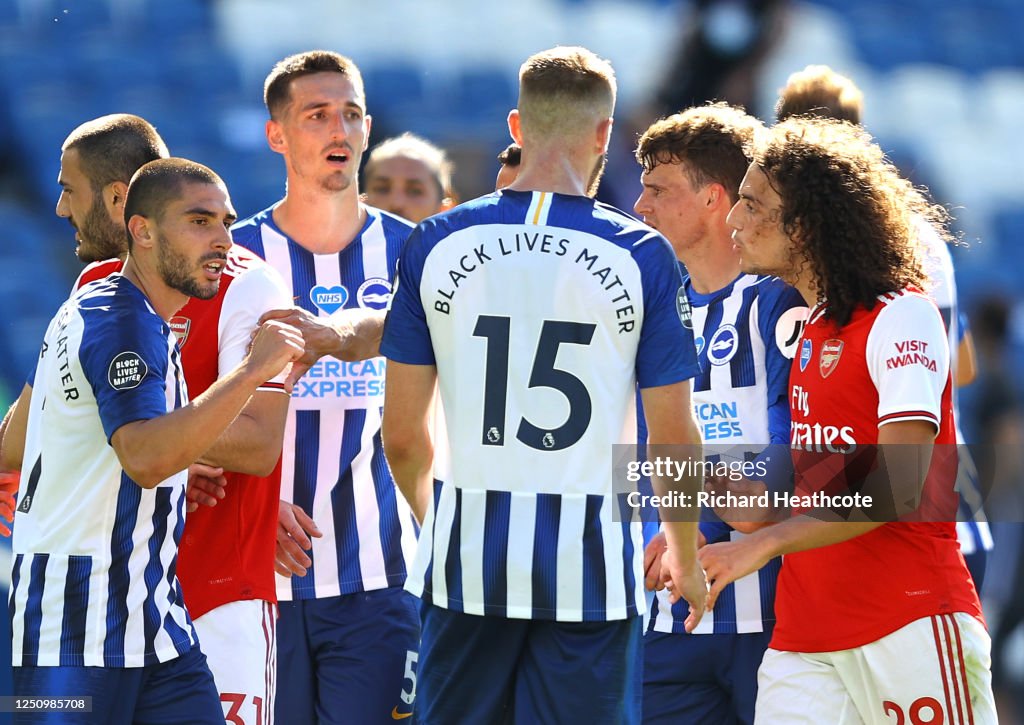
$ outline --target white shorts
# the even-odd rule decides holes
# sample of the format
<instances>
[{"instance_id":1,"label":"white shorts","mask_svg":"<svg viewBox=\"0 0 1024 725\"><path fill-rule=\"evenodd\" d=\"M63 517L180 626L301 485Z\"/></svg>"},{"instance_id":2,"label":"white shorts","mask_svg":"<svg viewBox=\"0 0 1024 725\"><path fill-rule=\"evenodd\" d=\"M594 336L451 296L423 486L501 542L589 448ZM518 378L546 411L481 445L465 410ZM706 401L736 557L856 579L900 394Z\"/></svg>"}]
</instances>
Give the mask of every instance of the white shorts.
<instances>
[{"instance_id":1,"label":"white shorts","mask_svg":"<svg viewBox=\"0 0 1024 725\"><path fill-rule=\"evenodd\" d=\"M853 649L822 653L799 653L767 649L758 672L758 691L754 721L760 725L811 723L911 725L931 723L935 725L985 725L998 722L991 684L990 638L982 623L964 613L921 618L874 642Z\"/></svg>"},{"instance_id":2,"label":"white shorts","mask_svg":"<svg viewBox=\"0 0 1024 725\"><path fill-rule=\"evenodd\" d=\"M275 604L262 600L246 600L228 603L210 611L194 621L202 650L205 654L220 695L226 722L236 725L271 725L274 720L274 699L276 680L276 630L277 608Z\"/></svg>"}]
</instances>

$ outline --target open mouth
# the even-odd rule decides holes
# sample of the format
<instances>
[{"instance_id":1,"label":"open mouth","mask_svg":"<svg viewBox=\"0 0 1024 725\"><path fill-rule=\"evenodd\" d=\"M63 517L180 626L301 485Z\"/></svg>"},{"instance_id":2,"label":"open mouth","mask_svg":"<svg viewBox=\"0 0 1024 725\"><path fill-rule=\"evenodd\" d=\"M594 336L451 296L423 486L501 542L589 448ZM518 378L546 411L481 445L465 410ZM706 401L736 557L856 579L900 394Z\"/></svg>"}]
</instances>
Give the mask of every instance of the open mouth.
<instances>
[{"instance_id":1,"label":"open mouth","mask_svg":"<svg viewBox=\"0 0 1024 725\"><path fill-rule=\"evenodd\" d=\"M208 279L212 281L220 278L225 266L224 262L220 260L212 260L203 265L202 267Z\"/></svg>"},{"instance_id":2,"label":"open mouth","mask_svg":"<svg viewBox=\"0 0 1024 725\"><path fill-rule=\"evenodd\" d=\"M327 161L332 164L337 165L343 165L348 162L350 157L347 151L341 150L337 150L327 155Z\"/></svg>"}]
</instances>

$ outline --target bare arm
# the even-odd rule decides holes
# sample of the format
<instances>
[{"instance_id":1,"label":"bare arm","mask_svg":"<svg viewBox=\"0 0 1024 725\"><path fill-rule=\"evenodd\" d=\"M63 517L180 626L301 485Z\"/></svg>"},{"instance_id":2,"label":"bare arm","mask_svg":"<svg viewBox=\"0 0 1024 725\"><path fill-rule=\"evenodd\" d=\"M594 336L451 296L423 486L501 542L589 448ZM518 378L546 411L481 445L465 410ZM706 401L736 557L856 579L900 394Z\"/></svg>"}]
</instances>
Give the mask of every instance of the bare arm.
<instances>
[{"instance_id":1,"label":"bare arm","mask_svg":"<svg viewBox=\"0 0 1024 725\"><path fill-rule=\"evenodd\" d=\"M287 323L300 330L304 338L306 351L302 358L293 366L288 382L293 385L308 369L323 357L331 356L344 361L358 361L378 356L386 311L370 309L346 309L328 317L315 316L303 309L295 307L267 311L259 320L260 324L272 319Z\"/></svg>"},{"instance_id":2,"label":"bare arm","mask_svg":"<svg viewBox=\"0 0 1024 725\"><path fill-rule=\"evenodd\" d=\"M849 540L867 533L883 525L885 521L826 521L807 515L799 515L773 526L766 527L741 540L710 545L700 550L699 557L711 584L709 601L713 603L723 588L730 583L760 568L777 556L821 547ZM913 476L920 487L928 467L919 463L929 461L936 430L930 422L914 420L890 423L879 429L878 443L884 456L884 446L896 445L915 446L921 460L916 461L894 449L894 455L886 456L886 468L889 480L906 480Z\"/></svg>"},{"instance_id":3,"label":"bare arm","mask_svg":"<svg viewBox=\"0 0 1024 725\"><path fill-rule=\"evenodd\" d=\"M278 374L288 363L299 358L303 351L301 335L294 329L279 323L269 323L261 328L247 357L237 368L219 380L187 406L157 418L129 423L118 428L111 438L111 443L126 473L143 488L152 488L173 474L185 469L200 457L212 440L216 440L240 412L259 385Z\"/></svg>"},{"instance_id":4,"label":"bare arm","mask_svg":"<svg viewBox=\"0 0 1024 725\"><path fill-rule=\"evenodd\" d=\"M26 383L21 392L18 399L9 409L0 426L0 470L7 471L21 470L23 460L29 408L31 403L32 387Z\"/></svg>"},{"instance_id":5,"label":"bare arm","mask_svg":"<svg viewBox=\"0 0 1024 725\"><path fill-rule=\"evenodd\" d=\"M273 470L281 454L284 431L290 396L278 390L262 390L255 393L236 418L212 446L203 453L201 461L230 471L259 476L269 475Z\"/></svg>"},{"instance_id":6,"label":"bare arm","mask_svg":"<svg viewBox=\"0 0 1024 725\"><path fill-rule=\"evenodd\" d=\"M698 462L702 460L701 438L693 414L691 399L691 381L686 381L670 385L640 389L648 431L648 450L657 456L667 455L678 461ZM662 557L662 579L671 590L670 600L674 602L684 597L690 605L690 613L684 625L688 632L697 626L705 609L706 588L705 577L697 561L698 524L695 516L684 517L675 512L662 517L667 548ZM692 473L675 480L657 475L652 475L652 487L659 496L677 492L695 500L703 482L697 468L691 465L686 468ZM654 446L673 446L656 450Z\"/></svg>"},{"instance_id":7,"label":"bare arm","mask_svg":"<svg viewBox=\"0 0 1024 725\"><path fill-rule=\"evenodd\" d=\"M418 521L422 523L429 507L432 486L433 448L430 430L431 408L437 374L435 365L411 365L389 360L386 375L384 413L382 427L382 437L386 457L397 485L409 503Z\"/></svg>"},{"instance_id":8,"label":"bare arm","mask_svg":"<svg viewBox=\"0 0 1024 725\"><path fill-rule=\"evenodd\" d=\"M971 332L967 330L960 342L958 350L956 377L955 383L957 387L962 387L968 385L974 381L977 375L977 358L976 351Z\"/></svg>"}]
</instances>

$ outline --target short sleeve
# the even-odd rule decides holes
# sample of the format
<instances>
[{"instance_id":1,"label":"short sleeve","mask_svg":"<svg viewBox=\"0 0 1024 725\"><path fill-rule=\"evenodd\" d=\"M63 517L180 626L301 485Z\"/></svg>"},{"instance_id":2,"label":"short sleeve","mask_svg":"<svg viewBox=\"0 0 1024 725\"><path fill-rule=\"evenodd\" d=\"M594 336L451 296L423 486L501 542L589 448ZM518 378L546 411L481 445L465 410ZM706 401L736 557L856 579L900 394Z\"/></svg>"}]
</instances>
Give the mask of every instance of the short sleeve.
<instances>
[{"instance_id":1,"label":"short sleeve","mask_svg":"<svg viewBox=\"0 0 1024 725\"><path fill-rule=\"evenodd\" d=\"M937 431L940 425L942 395L949 378L949 347L943 323L935 304L929 298L916 294L904 294L889 302L879 313L867 338L866 359L869 372L878 392L878 426L905 420L926 420L934 424Z\"/></svg>"},{"instance_id":2,"label":"short sleeve","mask_svg":"<svg viewBox=\"0 0 1024 725\"><path fill-rule=\"evenodd\" d=\"M132 314L126 311L115 312L83 311L84 324L82 344L80 348L80 363L94 393L100 417L108 443L117 429L130 422L155 418L168 413L166 383L169 361L170 331L153 314Z\"/></svg>"},{"instance_id":3,"label":"short sleeve","mask_svg":"<svg viewBox=\"0 0 1024 725\"><path fill-rule=\"evenodd\" d=\"M390 360L406 364L435 365L433 346L420 292L420 288L427 248L422 225L414 230L404 247L397 266L396 282L385 321L381 345L381 354Z\"/></svg>"},{"instance_id":4,"label":"short sleeve","mask_svg":"<svg viewBox=\"0 0 1024 725\"><path fill-rule=\"evenodd\" d=\"M252 335L262 314L273 309L292 308L293 301L279 274L267 264L258 263L244 270L234 279L226 291L218 322L219 341L218 362L218 377L222 377L240 364L245 358ZM260 390L282 390L287 369L273 380L260 386Z\"/></svg>"},{"instance_id":5,"label":"short sleeve","mask_svg":"<svg viewBox=\"0 0 1024 725\"><path fill-rule=\"evenodd\" d=\"M690 309L678 263L671 248L663 238L655 235L644 239L634 249L634 258L640 269L644 304L644 314L636 361L636 377L640 388L656 387L675 383L692 378L699 372L693 336Z\"/></svg>"}]
</instances>

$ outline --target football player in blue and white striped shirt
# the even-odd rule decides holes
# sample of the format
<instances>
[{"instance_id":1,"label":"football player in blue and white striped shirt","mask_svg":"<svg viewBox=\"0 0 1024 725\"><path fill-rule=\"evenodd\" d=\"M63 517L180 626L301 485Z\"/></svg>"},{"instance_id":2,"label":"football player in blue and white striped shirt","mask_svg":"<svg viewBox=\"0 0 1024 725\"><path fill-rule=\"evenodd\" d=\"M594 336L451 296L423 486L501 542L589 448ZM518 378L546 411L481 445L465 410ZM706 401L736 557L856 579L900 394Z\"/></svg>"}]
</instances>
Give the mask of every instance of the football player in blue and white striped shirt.
<instances>
[{"instance_id":1,"label":"football player in blue and white striped shirt","mask_svg":"<svg viewBox=\"0 0 1024 725\"><path fill-rule=\"evenodd\" d=\"M381 347L389 361L384 426L385 447L396 481L424 524L417 559L406 586L425 602L416 716L423 722L498 722L511 715L518 722L638 722L640 705L635 679L645 601L642 584L640 527L611 492L613 445L636 443L635 388L641 387L653 444L686 444L699 461L699 438L690 408L690 378L697 372L692 337L682 324L680 274L668 243L646 225L586 196L593 172L603 161L611 131L615 86L612 67L584 48L558 48L532 55L521 68L519 107L509 115L510 132L522 149L521 171L512 186L421 222L406 245ZM703 612L705 581L695 564L696 522L670 524L665 566L676 596L684 595L692 609L687 626L695 627ZM657 479L658 490L695 493L699 480L691 468L675 482ZM445 421L432 441L430 408L437 383Z\"/></svg>"},{"instance_id":2,"label":"football player in blue and white striped shirt","mask_svg":"<svg viewBox=\"0 0 1024 725\"><path fill-rule=\"evenodd\" d=\"M309 51L280 60L265 80L269 147L283 155L288 175L285 199L232 227L235 242L261 256L282 275L297 308L266 313L300 327L306 341L308 370L296 382L286 424L281 466L281 515L278 539L278 571L290 577L278 579L278 677L275 710L281 722L389 722L409 715L415 695L419 621L414 598L402 588L416 542L416 526L406 502L398 495L382 451L380 436L385 362L377 351L385 308L390 298L399 253L413 226L409 222L360 202L357 173L371 128L360 71L350 59L329 51ZM349 335L354 324L378 331L378 335ZM293 369L292 379L306 369Z\"/></svg>"},{"instance_id":3,"label":"football player in blue and white striped shirt","mask_svg":"<svg viewBox=\"0 0 1024 725\"><path fill-rule=\"evenodd\" d=\"M185 512L186 470L230 424L257 388L303 354L301 335L291 327L274 321L260 329L244 362L189 405L177 344L167 321L189 297L208 298L216 294L231 241L226 229L235 216L223 182L209 168L181 159L158 159L140 168L128 189L124 210L131 241L124 270L80 288L62 307L47 329L31 388L19 400L3 438L3 465L25 468L18 508L10 602L15 694L40 698L91 696L91 718L98 722L167 721L205 723L224 722L218 693L185 606L175 571Z\"/></svg>"},{"instance_id":4,"label":"football player in blue and white striped shirt","mask_svg":"<svg viewBox=\"0 0 1024 725\"><path fill-rule=\"evenodd\" d=\"M641 137L635 156L643 168L642 191L634 210L669 240L688 273L685 283L701 370L694 382L693 404L707 454L721 454L725 447L745 449L771 463L773 443L777 461L767 488L789 486L787 453L790 430L788 391L789 368L807 309L798 292L777 278L740 274L740 261L725 220L738 195L739 185L750 162L744 150L762 124L738 108L719 103L690 109L653 123ZM774 624L774 591L780 560L776 560L725 589L712 610L690 635L684 629L685 608L671 605L664 590L657 592L644 642L644 722L753 722L758 669ZM706 509L699 528L708 544L743 535ZM648 546L648 560L655 560L664 545L660 533Z\"/></svg>"}]
</instances>

